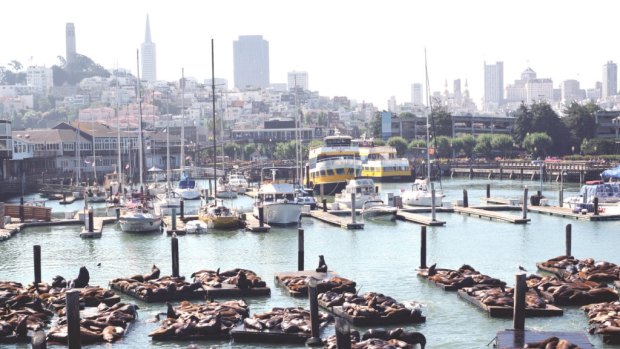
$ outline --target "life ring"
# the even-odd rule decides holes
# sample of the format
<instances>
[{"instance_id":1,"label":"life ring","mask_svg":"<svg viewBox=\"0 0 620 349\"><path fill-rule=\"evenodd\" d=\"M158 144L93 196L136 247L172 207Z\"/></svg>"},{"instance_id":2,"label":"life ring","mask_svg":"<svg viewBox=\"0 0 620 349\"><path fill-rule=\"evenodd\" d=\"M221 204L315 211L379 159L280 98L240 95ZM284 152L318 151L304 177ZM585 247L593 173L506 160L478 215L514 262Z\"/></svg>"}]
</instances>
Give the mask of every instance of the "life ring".
<instances>
[{"instance_id":1,"label":"life ring","mask_svg":"<svg viewBox=\"0 0 620 349\"><path fill-rule=\"evenodd\" d=\"M605 207L599 207L598 209L599 213L605 213Z\"/></svg>"}]
</instances>

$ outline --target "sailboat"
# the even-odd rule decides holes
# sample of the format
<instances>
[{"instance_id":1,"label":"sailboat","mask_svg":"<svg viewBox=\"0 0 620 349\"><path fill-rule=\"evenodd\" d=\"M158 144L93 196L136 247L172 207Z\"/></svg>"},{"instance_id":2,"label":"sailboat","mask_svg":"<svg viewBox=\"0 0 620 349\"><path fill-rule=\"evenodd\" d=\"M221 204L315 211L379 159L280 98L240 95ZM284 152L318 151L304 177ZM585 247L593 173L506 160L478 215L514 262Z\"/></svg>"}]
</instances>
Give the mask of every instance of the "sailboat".
<instances>
[{"instance_id":1,"label":"sailboat","mask_svg":"<svg viewBox=\"0 0 620 349\"><path fill-rule=\"evenodd\" d=\"M180 165L181 177L177 187L174 191L182 198L186 200L195 200L200 199L201 195L195 180L191 179L188 174L184 170L184 165L186 160L185 155L184 143L185 139L184 124L185 126L184 109L185 85L184 70L182 70L181 89L182 89L181 108L182 115L181 122L181 142Z\"/></svg>"},{"instance_id":2,"label":"sailboat","mask_svg":"<svg viewBox=\"0 0 620 349\"><path fill-rule=\"evenodd\" d=\"M170 182L171 175L170 162L170 151L169 128L169 121L166 130L166 148L167 150L166 155L167 159L166 161L167 165L166 170L166 183L164 192L156 195L157 199L155 205L156 209L160 215L172 215L172 211L180 212L180 200L181 198L179 194L172 190Z\"/></svg>"},{"instance_id":3,"label":"sailboat","mask_svg":"<svg viewBox=\"0 0 620 349\"><path fill-rule=\"evenodd\" d=\"M207 223L210 228L223 229L238 228L242 222L240 216L235 210L225 206L223 200L221 200L219 206L216 199L211 205L205 205L199 209L199 219ZM216 166L216 156L217 143L216 139L215 104L215 88L214 65L214 44L212 38L211 42L212 56L212 102L213 124L213 153L214 157L213 162L214 166L213 171L215 179L217 177ZM218 187L216 182L214 196L218 198Z\"/></svg>"},{"instance_id":4,"label":"sailboat","mask_svg":"<svg viewBox=\"0 0 620 349\"><path fill-rule=\"evenodd\" d=\"M234 199L238 197L237 188L231 184L226 176L225 161L222 161L222 166L223 176L218 178L216 182L216 198L229 199ZM224 126L224 121L223 119L224 113L222 113L221 122L220 124L221 128L221 133L223 136ZM224 142L222 142L222 155L224 155Z\"/></svg>"},{"instance_id":5,"label":"sailboat","mask_svg":"<svg viewBox=\"0 0 620 349\"><path fill-rule=\"evenodd\" d=\"M433 196L433 192L431 180L430 141L430 131L431 125L429 121L429 118L432 113L432 104L430 98L429 89L428 70L426 64L426 50L425 53L426 86L427 102L429 109L426 120L426 153L427 177L423 179L416 179L410 189L402 191L401 194L403 204L413 206L432 206L433 208L436 206L442 206L442 199L444 196L441 191L435 191Z\"/></svg>"},{"instance_id":6,"label":"sailboat","mask_svg":"<svg viewBox=\"0 0 620 349\"><path fill-rule=\"evenodd\" d=\"M162 222L162 218L154 212L154 209L151 204L151 200L146 196L140 195L137 199L127 204L127 210L119 218L119 223L122 231L127 232L144 232L159 231ZM137 50L137 59L138 63L137 74L137 96L139 107L139 140L138 144L139 150L139 176L140 186L142 189L144 184L143 179L143 141L142 108L142 104L140 92L139 61L139 53Z\"/></svg>"}]
</instances>

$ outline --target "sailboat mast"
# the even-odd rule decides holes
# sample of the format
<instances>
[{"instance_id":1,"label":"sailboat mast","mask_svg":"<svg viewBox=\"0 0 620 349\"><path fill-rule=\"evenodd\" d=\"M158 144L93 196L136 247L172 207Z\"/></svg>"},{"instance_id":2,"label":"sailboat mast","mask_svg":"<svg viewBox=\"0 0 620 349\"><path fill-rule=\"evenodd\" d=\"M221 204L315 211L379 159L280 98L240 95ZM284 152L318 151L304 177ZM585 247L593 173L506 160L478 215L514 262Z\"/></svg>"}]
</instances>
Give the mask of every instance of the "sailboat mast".
<instances>
[{"instance_id":1,"label":"sailboat mast","mask_svg":"<svg viewBox=\"0 0 620 349\"><path fill-rule=\"evenodd\" d=\"M80 180L80 173L81 165L80 150L81 146L80 137L80 132L79 113L77 116L77 120L76 141L76 145L77 165L76 181L79 186Z\"/></svg>"},{"instance_id":2,"label":"sailboat mast","mask_svg":"<svg viewBox=\"0 0 620 349\"><path fill-rule=\"evenodd\" d=\"M96 143L95 134L95 126L94 113L91 120L92 122L92 146L93 162L92 167L93 165L94 179L94 183L98 183L97 178L96 158L95 141Z\"/></svg>"},{"instance_id":3,"label":"sailboat mast","mask_svg":"<svg viewBox=\"0 0 620 349\"><path fill-rule=\"evenodd\" d=\"M137 63L137 101L139 105L139 146L138 144L139 150L139 181L141 188L143 185L143 136L142 113L142 104L140 86L139 60L139 50L136 50L137 54L136 53Z\"/></svg>"},{"instance_id":4,"label":"sailboat mast","mask_svg":"<svg viewBox=\"0 0 620 349\"><path fill-rule=\"evenodd\" d=\"M119 92L119 87L118 76L116 76L116 106L115 110L117 122L117 169L118 173L119 191L120 189L120 185L123 183L122 178L123 170L122 165L122 161L120 137L120 118L119 109L120 105Z\"/></svg>"},{"instance_id":5,"label":"sailboat mast","mask_svg":"<svg viewBox=\"0 0 620 349\"><path fill-rule=\"evenodd\" d=\"M427 152L426 150L427 156L427 179L430 183L431 178L431 174L430 151L430 130L431 124L430 126L429 118L432 113L432 105L430 97L430 93L427 62L426 48L424 52L425 62L425 68L426 90L427 105L429 109L426 118L426 144Z\"/></svg>"},{"instance_id":6,"label":"sailboat mast","mask_svg":"<svg viewBox=\"0 0 620 349\"><path fill-rule=\"evenodd\" d=\"M212 76L212 106L213 128L213 165L214 183L213 187L214 191L214 197L216 197L217 191L216 178L217 180L216 171L217 154L216 141L216 132L215 109L215 89L214 66L214 41L215 40L211 39Z\"/></svg>"},{"instance_id":7,"label":"sailboat mast","mask_svg":"<svg viewBox=\"0 0 620 349\"><path fill-rule=\"evenodd\" d=\"M181 123L182 123L181 128L181 151L180 153L181 161L180 165L181 175L184 169L185 159L184 139L185 137L184 130L184 125L185 121L184 116L184 97L185 85L184 72L184 68L182 68L181 89Z\"/></svg>"}]
</instances>

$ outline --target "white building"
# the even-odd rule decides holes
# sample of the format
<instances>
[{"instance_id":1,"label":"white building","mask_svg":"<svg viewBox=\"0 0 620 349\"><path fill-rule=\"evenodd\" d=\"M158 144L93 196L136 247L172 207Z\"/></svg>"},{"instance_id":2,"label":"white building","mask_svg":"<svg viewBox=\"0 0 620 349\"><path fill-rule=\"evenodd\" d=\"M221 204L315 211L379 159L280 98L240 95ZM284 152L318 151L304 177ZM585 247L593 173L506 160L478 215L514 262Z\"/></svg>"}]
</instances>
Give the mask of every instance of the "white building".
<instances>
[{"instance_id":1,"label":"white building","mask_svg":"<svg viewBox=\"0 0 620 349\"><path fill-rule=\"evenodd\" d=\"M608 97L613 96L618 94L617 81L617 64L612 61L608 61L603 67L603 76L601 96L604 99Z\"/></svg>"},{"instance_id":2,"label":"white building","mask_svg":"<svg viewBox=\"0 0 620 349\"><path fill-rule=\"evenodd\" d=\"M571 103L574 101L579 101L585 99L585 90L580 88L580 82L576 80L570 79L572 80L566 80L562 82L560 86L561 92L561 102L566 105Z\"/></svg>"},{"instance_id":3,"label":"white building","mask_svg":"<svg viewBox=\"0 0 620 349\"><path fill-rule=\"evenodd\" d=\"M308 85L308 73L305 71L297 72L299 71L291 71L293 72L288 72L288 76L287 80L288 84L288 89L290 90L294 89L298 87L303 89L305 91L309 90Z\"/></svg>"},{"instance_id":4,"label":"white building","mask_svg":"<svg viewBox=\"0 0 620 349\"><path fill-rule=\"evenodd\" d=\"M26 77L27 85L33 88L35 93L41 94L46 97L49 92L53 86L53 71L51 68L47 68L43 66L31 66L27 68Z\"/></svg>"},{"instance_id":5,"label":"white building","mask_svg":"<svg viewBox=\"0 0 620 349\"><path fill-rule=\"evenodd\" d=\"M526 85L527 99L527 103L542 101L551 102L553 101L553 84L552 79L546 78L541 79L531 79L527 81Z\"/></svg>"},{"instance_id":6,"label":"white building","mask_svg":"<svg viewBox=\"0 0 620 349\"><path fill-rule=\"evenodd\" d=\"M422 84L420 83L415 83L411 85L411 91L412 97L411 101L414 106L422 106L423 104L423 93Z\"/></svg>"},{"instance_id":7,"label":"white building","mask_svg":"<svg viewBox=\"0 0 620 349\"><path fill-rule=\"evenodd\" d=\"M484 106L485 110L495 110L503 103L504 97L503 63L504 62L496 62L496 64L489 64L484 63Z\"/></svg>"}]
</instances>

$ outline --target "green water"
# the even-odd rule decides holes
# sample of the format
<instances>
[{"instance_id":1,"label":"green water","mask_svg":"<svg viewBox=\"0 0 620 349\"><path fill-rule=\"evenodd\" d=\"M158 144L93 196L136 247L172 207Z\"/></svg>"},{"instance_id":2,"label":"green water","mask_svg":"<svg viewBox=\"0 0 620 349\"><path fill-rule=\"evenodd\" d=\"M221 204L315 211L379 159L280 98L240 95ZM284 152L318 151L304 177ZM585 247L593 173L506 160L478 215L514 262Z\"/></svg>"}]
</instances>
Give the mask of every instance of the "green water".
<instances>
[{"instance_id":1,"label":"green water","mask_svg":"<svg viewBox=\"0 0 620 349\"><path fill-rule=\"evenodd\" d=\"M323 254L329 267L343 276L356 281L362 292L378 291L402 301L414 300L424 304L423 313L427 318L426 323L407 327L425 333L429 348L485 348L498 331L512 327L511 319L494 319L450 293L428 284L416 276L415 269L419 264L420 227L414 223L402 222L375 224L366 221L365 230L349 231L304 217L306 268L316 268L319 254ZM567 223L573 224L573 255L579 258L591 257L620 264L617 252L620 242L620 223L579 221L531 213L528 225L516 225L454 214L438 214L438 219L446 221L445 227L428 228L428 264L437 263L438 267L457 268L466 263L486 274L500 278L513 285L518 264L532 272L536 270L535 263L564 253L564 228ZM114 225L106 225L101 240L86 240L78 238L79 227L61 227L29 229L0 244L0 279L29 283L33 278L32 245L42 245L42 278L48 282L57 274L71 279L76 276L80 266L85 265L90 271L91 285L106 286L110 279L149 271L152 264L157 264L165 275L171 274L170 239L163 234L140 235L123 233ZM204 235L179 237L181 275L188 275L203 268L224 270L239 267L253 270L266 281L273 291L271 297L247 299L252 313L263 312L274 307L307 306L307 300L289 297L273 283L273 273L297 270L297 228L274 228L268 233L210 231ZM521 197L524 184L537 191L538 182L506 181L473 181L456 179L443 182L446 203L461 198L463 187L468 189L470 204L476 204L485 193L486 183L492 183L492 196ZM165 305L143 303L123 295L124 301L136 302L140 307L139 318L125 338L113 345L94 345L89 347L141 348L151 346L161 348L185 348L189 343L172 343L152 342L147 335L157 324L146 322L154 313L164 311ZM526 328L538 330L586 331L588 318L576 307L564 307L564 316L551 318L526 318ZM201 347L252 348L270 347L262 344L251 345L219 341L198 343ZM544 194L557 203L558 183L545 183ZM383 184L380 191L398 193L405 184ZM235 206L249 209L252 199L241 197L233 201ZM590 336L591 341L599 348L607 348L597 336ZM195 209L199 202L186 202L189 211ZM27 348L27 345L2 345L2 348ZM322 335L333 334L333 327L329 327ZM574 184L567 189L574 193L578 189ZM64 208L54 205L55 212ZM78 202L75 209L84 205Z\"/></svg>"}]
</instances>

